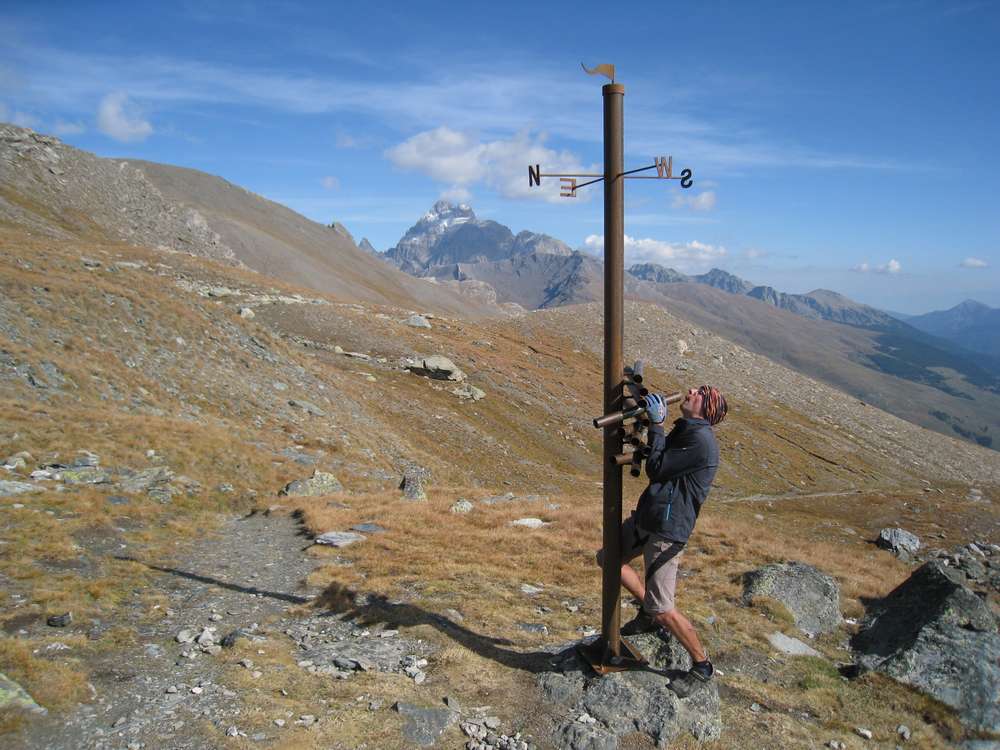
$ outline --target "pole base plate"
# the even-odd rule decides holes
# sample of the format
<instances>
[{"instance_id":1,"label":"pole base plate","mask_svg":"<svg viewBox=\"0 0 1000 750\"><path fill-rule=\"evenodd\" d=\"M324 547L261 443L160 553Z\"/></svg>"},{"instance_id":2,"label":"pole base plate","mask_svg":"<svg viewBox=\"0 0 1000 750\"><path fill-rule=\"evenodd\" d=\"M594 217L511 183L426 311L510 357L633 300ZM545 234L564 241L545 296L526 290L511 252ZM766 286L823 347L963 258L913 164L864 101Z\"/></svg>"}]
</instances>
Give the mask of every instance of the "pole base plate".
<instances>
[{"instance_id":1,"label":"pole base plate","mask_svg":"<svg viewBox=\"0 0 1000 750\"><path fill-rule=\"evenodd\" d=\"M580 654L599 676L604 676L611 673L643 668L649 663L638 649L637 649L624 638L620 638L621 656L615 657L611 654L604 639L599 639L590 644L582 644L577 648Z\"/></svg>"}]
</instances>

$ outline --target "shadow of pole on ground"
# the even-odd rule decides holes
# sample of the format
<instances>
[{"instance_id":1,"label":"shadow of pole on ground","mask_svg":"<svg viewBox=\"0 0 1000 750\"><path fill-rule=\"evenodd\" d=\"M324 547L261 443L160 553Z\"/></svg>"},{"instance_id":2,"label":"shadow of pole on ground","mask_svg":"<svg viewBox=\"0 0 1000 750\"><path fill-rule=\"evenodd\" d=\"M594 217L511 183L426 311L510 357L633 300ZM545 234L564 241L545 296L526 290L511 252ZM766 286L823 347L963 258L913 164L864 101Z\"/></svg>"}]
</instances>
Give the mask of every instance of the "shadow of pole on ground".
<instances>
[{"instance_id":1,"label":"shadow of pole on ground","mask_svg":"<svg viewBox=\"0 0 1000 750\"><path fill-rule=\"evenodd\" d=\"M176 568L162 566L151 563L127 555L114 555L116 560L138 563L150 569L233 591L250 595L261 596L294 604L306 604L312 600L298 595L269 591L252 586L242 585L225 581L211 576L183 570Z\"/></svg>"}]
</instances>

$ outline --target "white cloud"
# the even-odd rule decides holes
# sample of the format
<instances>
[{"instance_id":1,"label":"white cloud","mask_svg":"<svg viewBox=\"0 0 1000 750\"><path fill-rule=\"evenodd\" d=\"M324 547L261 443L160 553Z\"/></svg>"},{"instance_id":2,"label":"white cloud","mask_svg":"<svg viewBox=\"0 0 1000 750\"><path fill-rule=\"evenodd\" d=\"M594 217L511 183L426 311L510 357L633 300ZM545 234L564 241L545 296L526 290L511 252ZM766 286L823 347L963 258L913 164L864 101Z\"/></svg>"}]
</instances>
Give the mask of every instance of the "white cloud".
<instances>
[{"instance_id":1,"label":"white cloud","mask_svg":"<svg viewBox=\"0 0 1000 750\"><path fill-rule=\"evenodd\" d=\"M751 248L746 250L743 255L749 259L757 259L766 257L770 254L768 252L760 249Z\"/></svg>"},{"instance_id":2,"label":"white cloud","mask_svg":"<svg viewBox=\"0 0 1000 750\"><path fill-rule=\"evenodd\" d=\"M431 128L443 122L460 129L503 134L540 122L553 135L600 142L600 102L594 82L556 60L546 63L513 55L501 67L476 55L475 61L458 58L443 66L433 57L413 65L412 60L384 59L384 70L393 72L383 79L361 80L347 71L320 75L309 69L288 69L215 64L185 57L146 53L136 56L72 52L38 44L19 42L8 44L4 53L20 70L29 71L32 91L42 92L40 104L64 112L78 111L109 90L122 90L163 110L180 102L215 107L235 104L291 113L351 113L369 116L389 127ZM657 80L632 78L633 92L649 92L641 109L629 115L629 147L632 154L658 154L666 142L700 171L714 164L738 170L756 166L795 166L822 169L913 169L909 165L871 155L825 151L752 128L741 117L702 114L717 97L746 92L743 85L686 73L681 96L666 104L654 104ZM345 143L367 139L351 135ZM405 64L407 75L399 75Z\"/></svg>"},{"instance_id":3,"label":"white cloud","mask_svg":"<svg viewBox=\"0 0 1000 750\"><path fill-rule=\"evenodd\" d=\"M861 263L851 268L852 271L863 273L868 273L870 272L882 274L897 274L901 272L902 268L901 264L895 259L891 259L886 263L873 266L866 262Z\"/></svg>"},{"instance_id":4,"label":"white cloud","mask_svg":"<svg viewBox=\"0 0 1000 750\"><path fill-rule=\"evenodd\" d=\"M472 194L470 191L463 187L455 185L445 190L440 195L440 199L453 203L467 203L471 202Z\"/></svg>"},{"instance_id":5,"label":"white cloud","mask_svg":"<svg viewBox=\"0 0 1000 750\"><path fill-rule=\"evenodd\" d=\"M649 262L672 266L681 270L703 266L726 256L727 252L726 248L695 241L684 243L672 243L650 238L635 238L625 234L624 241L625 264ZM603 255L605 238L601 235L590 235L585 240L585 250L597 255Z\"/></svg>"},{"instance_id":6,"label":"white cloud","mask_svg":"<svg viewBox=\"0 0 1000 750\"><path fill-rule=\"evenodd\" d=\"M100 102L97 119L99 131L117 140L125 142L140 141L148 137L153 131L152 125L139 114L132 103L124 92L119 91L106 95Z\"/></svg>"},{"instance_id":7,"label":"white cloud","mask_svg":"<svg viewBox=\"0 0 1000 750\"><path fill-rule=\"evenodd\" d=\"M567 151L558 151L544 147L545 135L532 136L524 131L507 140L482 141L468 133L442 126L432 130L421 132L385 152L387 157L398 167L423 173L438 181L451 184L454 188L483 183L508 198L539 198L553 202L569 199L560 197L560 181L555 178L543 178L540 186L529 187L528 165L539 164L545 173L579 173L596 172L596 167L585 169L576 156Z\"/></svg>"},{"instance_id":8,"label":"white cloud","mask_svg":"<svg viewBox=\"0 0 1000 750\"><path fill-rule=\"evenodd\" d=\"M988 268L989 264L987 261L973 257L966 257L960 264L961 267L971 269L977 269Z\"/></svg>"},{"instance_id":9,"label":"white cloud","mask_svg":"<svg viewBox=\"0 0 1000 750\"><path fill-rule=\"evenodd\" d=\"M78 121L74 122L70 122L59 120L53 125L52 131L57 135L63 136L80 134L85 132L86 128L83 123Z\"/></svg>"},{"instance_id":10,"label":"white cloud","mask_svg":"<svg viewBox=\"0 0 1000 750\"><path fill-rule=\"evenodd\" d=\"M337 177L333 176L326 176L321 179L321 183L323 187L327 190L338 190L341 185L340 181Z\"/></svg>"},{"instance_id":11,"label":"white cloud","mask_svg":"<svg viewBox=\"0 0 1000 750\"><path fill-rule=\"evenodd\" d=\"M672 208L690 208L696 211L710 211L716 206L716 195L714 191L706 191L696 195L688 196L683 193L676 195L672 204Z\"/></svg>"}]
</instances>

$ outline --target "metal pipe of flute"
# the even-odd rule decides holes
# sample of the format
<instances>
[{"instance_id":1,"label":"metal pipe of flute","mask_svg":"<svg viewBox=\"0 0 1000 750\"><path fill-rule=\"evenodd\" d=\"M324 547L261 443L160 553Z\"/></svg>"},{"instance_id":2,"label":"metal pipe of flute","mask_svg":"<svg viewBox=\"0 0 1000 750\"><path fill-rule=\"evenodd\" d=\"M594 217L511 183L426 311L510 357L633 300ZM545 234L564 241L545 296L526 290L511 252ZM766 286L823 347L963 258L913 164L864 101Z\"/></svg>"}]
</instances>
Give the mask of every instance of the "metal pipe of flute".
<instances>
[{"instance_id":1,"label":"metal pipe of flute","mask_svg":"<svg viewBox=\"0 0 1000 750\"><path fill-rule=\"evenodd\" d=\"M615 455L612 459L612 464L618 466L624 466L633 463L633 452L627 452Z\"/></svg>"},{"instance_id":2,"label":"metal pipe of flute","mask_svg":"<svg viewBox=\"0 0 1000 750\"><path fill-rule=\"evenodd\" d=\"M596 428L602 428L629 419L641 416L646 411L645 406L638 406L633 409L613 412L594 419L593 423ZM683 393L679 392L666 396L664 400L666 404L673 404L682 401L684 397Z\"/></svg>"},{"instance_id":3,"label":"metal pipe of flute","mask_svg":"<svg viewBox=\"0 0 1000 750\"><path fill-rule=\"evenodd\" d=\"M631 376L633 381L639 385L643 382L644 360L636 360L632 368L632 372Z\"/></svg>"}]
</instances>

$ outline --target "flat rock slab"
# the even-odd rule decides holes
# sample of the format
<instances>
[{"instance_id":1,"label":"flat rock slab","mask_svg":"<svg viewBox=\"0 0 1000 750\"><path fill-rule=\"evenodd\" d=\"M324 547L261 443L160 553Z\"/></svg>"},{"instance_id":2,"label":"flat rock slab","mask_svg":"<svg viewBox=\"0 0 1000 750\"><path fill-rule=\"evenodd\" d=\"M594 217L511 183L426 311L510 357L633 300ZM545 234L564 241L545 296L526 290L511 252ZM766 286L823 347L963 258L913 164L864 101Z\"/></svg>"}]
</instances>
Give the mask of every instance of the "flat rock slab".
<instances>
[{"instance_id":1,"label":"flat rock slab","mask_svg":"<svg viewBox=\"0 0 1000 750\"><path fill-rule=\"evenodd\" d=\"M12 496L29 493L43 491L44 488L30 483L24 482L4 480L0 480L0 496Z\"/></svg>"},{"instance_id":2,"label":"flat rock slab","mask_svg":"<svg viewBox=\"0 0 1000 750\"><path fill-rule=\"evenodd\" d=\"M445 380L460 382L465 380L466 376L451 360L441 355L436 355L420 360L419 364L408 365L408 369L416 374L434 379Z\"/></svg>"},{"instance_id":3,"label":"flat rock slab","mask_svg":"<svg viewBox=\"0 0 1000 750\"><path fill-rule=\"evenodd\" d=\"M434 745L440 736L457 718L457 713L447 708L435 708L423 707L408 703L397 702L393 708L404 718L403 734L406 740L422 747L429 747Z\"/></svg>"},{"instance_id":4,"label":"flat rock slab","mask_svg":"<svg viewBox=\"0 0 1000 750\"><path fill-rule=\"evenodd\" d=\"M474 401L482 400L486 395L485 391L468 383L464 383L451 391L452 394L457 396L461 399L470 399Z\"/></svg>"},{"instance_id":5,"label":"flat rock slab","mask_svg":"<svg viewBox=\"0 0 1000 750\"><path fill-rule=\"evenodd\" d=\"M768 635L768 640L775 649L785 654L795 656L806 656L821 657L822 655L802 641L779 632L775 632Z\"/></svg>"},{"instance_id":6,"label":"flat rock slab","mask_svg":"<svg viewBox=\"0 0 1000 750\"><path fill-rule=\"evenodd\" d=\"M429 321L424 317L420 315L414 314L404 321L406 325L416 328L430 329L432 327Z\"/></svg>"},{"instance_id":7,"label":"flat rock slab","mask_svg":"<svg viewBox=\"0 0 1000 750\"><path fill-rule=\"evenodd\" d=\"M112 477L110 473L95 466L80 466L61 470L57 477L66 484L103 484L112 482Z\"/></svg>"},{"instance_id":8,"label":"flat rock slab","mask_svg":"<svg viewBox=\"0 0 1000 750\"><path fill-rule=\"evenodd\" d=\"M317 536L314 540L314 544L326 545L339 548L348 546L356 542L362 541L366 538L364 535L348 531L330 531Z\"/></svg>"},{"instance_id":9,"label":"flat rock slab","mask_svg":"<svg viewBox=\"0 0 1000 750\"><path fill-rule=\"evenodd\" d=\"M514 526L519 526L533 529L537 529L549 525L549 524L541 519L532 517L526 517L528 518L523 518L512 521L509 525Z\"/></svg>"},{"instance_id":10,"label":"flat rock slab","mask_svg":"<svg viewBox=\"0 0 1000 750\"><path fill-rule=\"evenodd\" d=\"M315 667L335 666L341 669L384 672L398 672L402 670L401 664L412 651L412 645L404 639L371 637L362 639L324 641L301 652L301 660L311 661Z\"/></svg>"},{"instance_id":11,"label":"flat rock slab","mask_svg":"<svg viewBox=\"0 0 1000 750\"><path fill-rule=\"evenodd\" d=\"M351 527L352 531L368 534L374 534L386 532L387 529L375 523L361 523Z\"/></svg>"}]
</instances>

